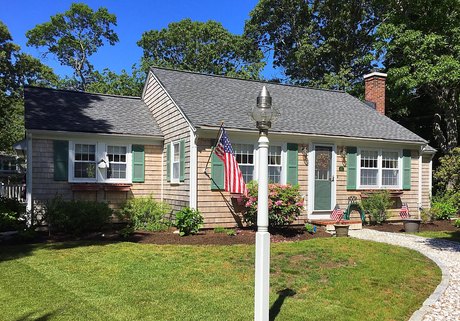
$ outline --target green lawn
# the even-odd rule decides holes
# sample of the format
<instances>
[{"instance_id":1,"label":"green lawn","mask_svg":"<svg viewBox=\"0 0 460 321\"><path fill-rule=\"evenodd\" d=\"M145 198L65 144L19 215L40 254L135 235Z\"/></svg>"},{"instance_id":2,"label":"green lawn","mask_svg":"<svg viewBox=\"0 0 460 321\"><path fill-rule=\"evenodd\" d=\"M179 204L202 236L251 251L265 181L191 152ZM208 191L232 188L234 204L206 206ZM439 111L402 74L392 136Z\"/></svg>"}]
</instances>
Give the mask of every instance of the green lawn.
<instances>
[{"instance_id":1,"label":"green lawn","mask_svg":"<svg viewBox=\"0 0 460 321\"><path fill-rule=\"evenodd\" d=\"M433 238L439 238L457 242L460 242L460 231L424 231L426 232L422 232L416 233L416 235L424 237Z\"/></svg>"},{"instance_id":2,"label":"green lawn","mask_svg":"<svg viewBox=\"0 0 460 321\"><path fill-rule=\"evenodd\" d=\"M0 247L0 319L5 320L181 320L253 320L254 246L164 246L128 243L100 244L64 243L48 245ZM278 320L406 320L432 292L440 281L440 271L436 265L418 253L407 249L348 238L324 238L301 242L272 244L270 305L272 314Z\"/></svg>"}]
</instances>

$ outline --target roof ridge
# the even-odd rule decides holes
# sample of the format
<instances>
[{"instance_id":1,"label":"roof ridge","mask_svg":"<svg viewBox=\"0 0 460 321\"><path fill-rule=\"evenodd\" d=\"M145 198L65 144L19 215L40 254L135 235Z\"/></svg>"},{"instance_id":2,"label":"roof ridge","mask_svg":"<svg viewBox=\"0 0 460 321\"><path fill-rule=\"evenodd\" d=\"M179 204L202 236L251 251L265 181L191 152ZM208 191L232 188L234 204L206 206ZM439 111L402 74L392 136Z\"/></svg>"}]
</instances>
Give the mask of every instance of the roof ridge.
<instances>
[{"instance_id":1,"label":"roof ridge","mask_svg":"<svg viewBox=\"0 0 460 321\"><path fill-rule=\"evenodd\" d=\"M264 80L248 79L230 76L222 75L209 74L186 70L182 70L171 68L156 66L151 66L150 70L154 69L158 69L183 73L195 74L196 75L227 79L254 82L265 84L277 85L281 86L298 88L322 91L333 92L348 94L348 93L342 90L338 90L321 88L317 88L306 86L291 84L287 84Z\"/></svg>"},{"instance_id":2,"label":"roof ridge","mask_svg":"<svg viewBox=\"0 0 460 321\"><path fill-rule=\"evenodd\" d=\"M110 94L96 93L81 91L65 89L57 89L45 87L35 86L29 85L25 85L24 88L33 88L51 91L64 92L79 94L88 95L103 96L120 98L135 99L139 100L142 98L139 96L134 96L120 95Z\"/></svg>"}]
</instances>

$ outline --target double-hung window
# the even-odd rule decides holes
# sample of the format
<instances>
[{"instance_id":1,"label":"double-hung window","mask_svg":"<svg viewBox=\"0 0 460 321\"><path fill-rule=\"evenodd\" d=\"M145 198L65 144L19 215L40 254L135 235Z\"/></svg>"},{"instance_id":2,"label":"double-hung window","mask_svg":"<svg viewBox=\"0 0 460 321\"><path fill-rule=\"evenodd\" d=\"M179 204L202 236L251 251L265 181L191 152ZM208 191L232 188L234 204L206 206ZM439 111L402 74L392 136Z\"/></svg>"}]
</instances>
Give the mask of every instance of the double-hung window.
<instances>
[{"instance_id":1,"label":"double-hung window","mask_svg":"<svg viewBox=\"0 0 460 321\"><path fill-rule=\"evenodd\" d=\"M96 179L96 169L97 165L96 160L96 144L80 144L76 143L74 146L74 170L73 174L74 178L79 179Z\"/></svg>"},{"instance_id":2,"label":"double-hung window","mask_svg":"<svg viewBox=\"0 0 460 321\"><path fill-rule=\"evenodd\" d=\"M130 170L131 166L131 145L120 145L100 141L96 142L71 142L70 147L70 159L69 173L70 181L77 182L85 182L130 183L132 175Z\"/></svg>"},{"instance_id":3,"label":"double-hung window","mask_svg":"<svg viewBox=\"0 0 460 321\"><path fill-rule=\"evenodd\" d=\"M172 177L171 181L175 183L178 183L180 179L180 142L174 142L172 145L172 160L171 164L172 168Z\"/></svg>"},{"instance_id":4,"label":"double-hung window","mask_svg":"<svg viewBox=\"0 0 460 321\"><path fill-rule=\"evenodd\" d=\"M268 177L269 183L281 183L282 163L282 150L281 146L271 146L269 147L268 156Z\"/></svg>"},{"instance_id":5,"label":"double-hung window","mask_svg":"<svg viewBox=\"0 0 460 321\"><path fill-rule=\"evenodd\" d=\"M238 163L244 179L245 184L254 179L254 146L251 144L233 144L232 146L236 160Z\"/></svg>"},{"instance_id":6,"label":"double-hung window","mask_svg":"<svg viewBox=\"0 0 460 321\"><path fill-rule=\"evenodd\" d=\"M361 148L359 155L359 183L361 188L401 188L401 157L400 152L396 151L369 149Z\"/></svg>"},{"instance_id":7,"label":"double-hung window","mask_svg":"<svg viewBox=\"0 0 460 321\"><path fill-rule=\"evenodd\" d=\"M107 145L107 156L109 163L107 170L107 179L126 179L127 175L127 146L115 146Z\"/></svg>"}]
</instances>

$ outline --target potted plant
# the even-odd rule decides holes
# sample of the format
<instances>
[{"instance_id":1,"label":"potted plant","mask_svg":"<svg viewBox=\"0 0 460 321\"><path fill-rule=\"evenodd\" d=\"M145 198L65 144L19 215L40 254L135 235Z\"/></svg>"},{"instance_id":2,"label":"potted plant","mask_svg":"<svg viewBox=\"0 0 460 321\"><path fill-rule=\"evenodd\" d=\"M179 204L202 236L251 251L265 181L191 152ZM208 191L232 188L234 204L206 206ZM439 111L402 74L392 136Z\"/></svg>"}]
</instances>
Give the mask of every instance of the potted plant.
<instances>
[{"instance_id":1,"label":"potted plant","mask_svg":"<svg viewBox=\"0 0 460 321\"><path fill-rule=\"evenodd\" d=\"M403 203L400 213L400 216L403 222L405 232L408 233L418 233L420 229L420 225L422 221L421 219L416 219L411 217L407 203Z\"/></svg>"},{"instance_id":2,"label":"potted plant","mask_svg":"<svg viewBox=\"0 0 460 321\"><path fill-rule=\"evenodd\" d=\"M343 216L344 216L343 210L340 209L338 205L337 204L331 214L331 219L335 220L334 226L336 235L336 237L348 237L350 224L344 222L343 220Z\"/></svg>"}]
</instances>

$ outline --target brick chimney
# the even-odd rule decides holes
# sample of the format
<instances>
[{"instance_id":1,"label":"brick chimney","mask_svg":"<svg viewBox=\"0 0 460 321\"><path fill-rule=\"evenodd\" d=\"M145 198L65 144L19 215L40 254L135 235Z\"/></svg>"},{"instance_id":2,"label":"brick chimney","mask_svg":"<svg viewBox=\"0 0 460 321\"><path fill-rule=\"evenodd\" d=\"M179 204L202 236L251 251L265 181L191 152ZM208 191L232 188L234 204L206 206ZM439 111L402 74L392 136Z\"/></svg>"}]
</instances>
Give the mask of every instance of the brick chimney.
<instances>
[{"instance_id":1,"label":"brick chimney","mask_svg":"<svg viewBox=\"0 0 460 321\"><path fill-rule=\"evenodd\" d=\"M379 72L373 72L364 76L365 86L365 100L374 104L376 111L385 116L385 85L387 74Z\"/></svg>"}]
</instances>

